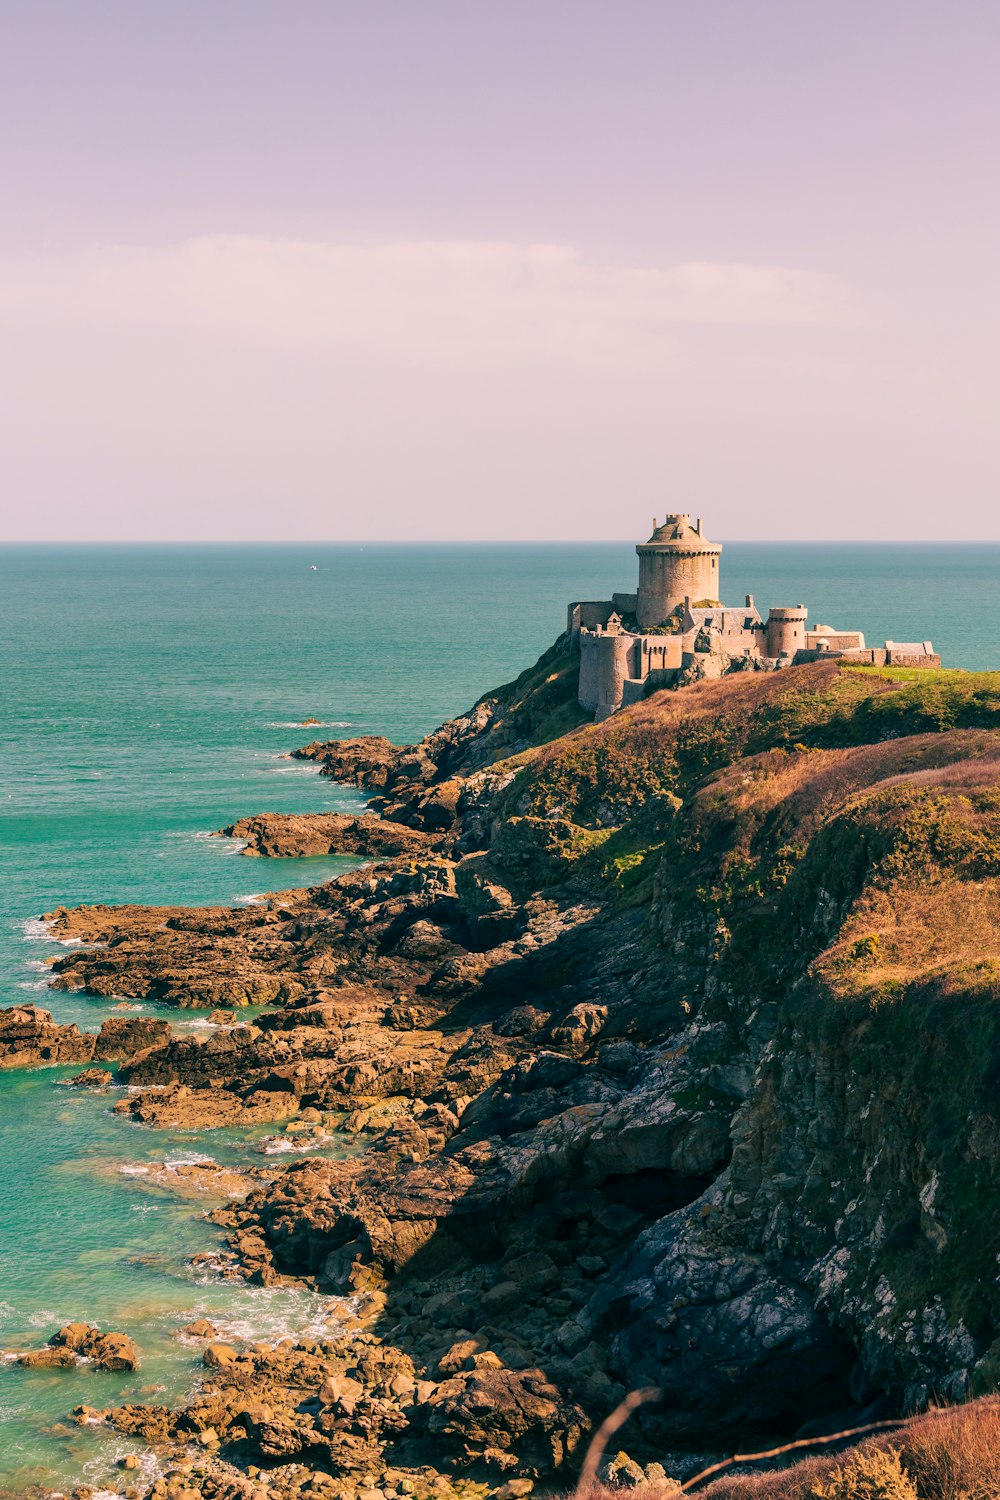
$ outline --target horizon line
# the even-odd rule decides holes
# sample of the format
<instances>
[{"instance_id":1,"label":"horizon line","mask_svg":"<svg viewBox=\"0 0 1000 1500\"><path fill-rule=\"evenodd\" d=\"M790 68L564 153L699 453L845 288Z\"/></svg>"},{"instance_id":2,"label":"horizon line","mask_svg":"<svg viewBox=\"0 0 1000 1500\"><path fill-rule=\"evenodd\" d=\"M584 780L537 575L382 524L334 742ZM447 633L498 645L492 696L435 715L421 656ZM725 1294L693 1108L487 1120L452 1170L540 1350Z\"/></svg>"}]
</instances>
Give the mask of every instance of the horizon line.
<instances>
[{"instance_id":1,"label":"horizon line","mask_svg":"<svg viewBox=\"0 0 1000 1500\"><path fill-rule=\"evenodd\" d=\"M423 546L561 546L568 548L607 545L642 545L633 538L615 537L573 538L553 537L476 538L472 537L406 538L315 538L291 539L262 536L251 538L94 538L90 537L42 538L0 538L0 548L31 547L260 547L367 547L380 548ZM720 537L720 544L770 546L793 545L916 545L946 548L967 545L1000 545L1000 535L993 537L974 536L949 538L890 535L869 537L802 537L788 536L762 537Z\"/></svg>"}]
</instances>

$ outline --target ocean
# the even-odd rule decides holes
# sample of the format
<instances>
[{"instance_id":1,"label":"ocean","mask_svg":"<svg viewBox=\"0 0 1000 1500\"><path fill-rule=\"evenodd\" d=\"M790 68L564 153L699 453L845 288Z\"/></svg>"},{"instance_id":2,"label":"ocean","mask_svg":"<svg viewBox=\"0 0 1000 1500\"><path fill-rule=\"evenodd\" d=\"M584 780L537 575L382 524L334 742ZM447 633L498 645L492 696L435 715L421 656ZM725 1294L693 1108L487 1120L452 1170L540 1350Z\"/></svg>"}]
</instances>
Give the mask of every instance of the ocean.
<instances>
[{"instance_id":1,"label":"ocean","mask_svg":"<svg viewBox=\"0 0 1000 1500\"><path fill-rule=\"evenodd\" d=\"M115 1003L47 991L43 961L59 951L36 918L60 902L240 903L264 890L316 883L347 867L345 859L264 862L246 859L212 831L253 811L351 810L362 800L284 753L310 739L373 733L411 742L532 662L564 627L566 602L634 588L637 561L630 543L564 545L10 546L0 550L0 1007L33 1001L94 1031ZM96 1486L115 1477L115 1459L136 1446L99 1428L65 1423L72 1406L177 1398L197 1377L201 1349L176 1335L183 1323L207 1315L225 1332L263 1339L323 1327L337 1305L301 1290L247 1288L187 1265L189 1255L220 1244L198 1209L144 1187L143 1165L166 1157L256 1162L264 1130L160 1133L120 1120L110 1112L114 1099L68 1088L68 1068L0 1073L0 1351L40 1345L64 1322L83 1319L133 1334L144 1356L135 1376L21 1369L0 1358L0 1494L85 1479ZM932 639L947 665L972 669L1000 668L1000 545L731 544L722 553L723 595L734 603L752 591L759 605L808 603L812 621L864 629L869 641ZM168 1013L181 1025L206 1025L196 1012Z\"/></svg>"}]
</instances>

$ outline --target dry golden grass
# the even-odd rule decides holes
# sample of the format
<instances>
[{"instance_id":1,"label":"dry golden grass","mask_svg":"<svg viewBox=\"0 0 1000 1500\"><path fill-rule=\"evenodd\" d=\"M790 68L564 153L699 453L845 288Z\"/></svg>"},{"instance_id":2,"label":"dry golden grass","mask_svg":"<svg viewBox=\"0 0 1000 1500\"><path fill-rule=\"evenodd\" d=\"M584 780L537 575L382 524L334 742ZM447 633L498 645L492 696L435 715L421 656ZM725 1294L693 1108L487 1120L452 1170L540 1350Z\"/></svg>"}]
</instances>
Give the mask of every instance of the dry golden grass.
<instances>
[{"instance_id":1,"label":"dry golden grass","mask_svg":"<svg viewBox=\"0 0 1000 1500\"><path fill-rule=\"evenodd\" d=\"M1000 784L1000 732L977 730L957 730L944 733L919 735L880 744L838 749L804 749L769 751L745 758L708 779L695 797L708 805L723 802L727 812L741 815L750 831L760 826L777 811L801 843L830 815L843 810L852 800L872 792L907 785L954 794L977 789L984 791Z\"/></svg>"},{"instance_id":2,"label":"dry golden grass","mask_svg":"<svg viewBox=\"0 0 1000 1500\"><path fill-rule=\"evenodd\" d=\"M939 1408L894 1425L893 1429L833 1454L815 1454L793 1463L789 1454L786 1468L725 1475L706 1483L697 1476L680 1486L676 1481L615 1489L593 1481L597 1463L603 1455L602 1436L596 1434L572 1500L676 1500L683 1495L695 1495L700 1500L1000 1500L1000 1396L993 1395L951 1408ZM638 1393L614 1412L601 1431L609 1438L649 1393ZM745 1468L748 1457L738 1460Z\"/></svg>"},{"instance_id":3,"label":"dry golden grass","mask_svg":"<svg viewBox=\"0 0 1000 1500\"><path fill-rule=\"evenodd\" d=\"M933 987L941 994L958 993L1000 996L1000 882L994 879L974 881L943 875L934 881L866 891L833 944L814 965L813 972L837 995L890 993L916 982Z\"/></svg>"},{"instance_id":4,"label":"dry golden grass","mask_svg":"<svg viewBox=\"0 0 1000 1500\"><path fill-rule=\"evenodd\" d=\"M912 1419L891 1434L864 1442L847 1454L809 1458L782 1471L719 1478L713 1483L687 1491L705 1500L815 1500L835 1485L837 1471L849 1473L860 1456L894 1449L919 1500L997 1500L1000 1495L1000 1398L993 1396ZM842 1490L833 1487L832 1494L839 1497ZM659 1500L666 1500L667 1491L663 1491ZM886 1500L894 1491L885 1489Z\"/></svg>"}]
</instances>

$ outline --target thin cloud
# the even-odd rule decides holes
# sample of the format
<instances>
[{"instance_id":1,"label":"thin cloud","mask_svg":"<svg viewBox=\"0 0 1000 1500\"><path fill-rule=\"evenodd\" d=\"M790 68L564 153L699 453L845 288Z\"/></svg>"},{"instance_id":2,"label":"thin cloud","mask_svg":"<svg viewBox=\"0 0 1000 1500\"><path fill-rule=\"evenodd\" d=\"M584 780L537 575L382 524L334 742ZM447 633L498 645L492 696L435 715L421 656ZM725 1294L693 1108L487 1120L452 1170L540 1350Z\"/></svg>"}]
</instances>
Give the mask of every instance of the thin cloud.
<instances>
[{"instance_id":1,"label":"thin cloud","mask_svg":"<svg viewBox=\"0 0 1000 1500\"><path fill-rule=\"evenodd\" d=\"M526 367L652 369L674 361L684 328L711 326L734 329L851 329L867 323L847 289L824 273L781 266L699 262L642 267L589 257L571 246L482 241L420 241L365 245L215 235L164 247L107 246L75 254L0 263L0 322L9 326L94 326L183 333L260 345L338 351L399 366L474 370Z\"/></svg>"}]
</instances>

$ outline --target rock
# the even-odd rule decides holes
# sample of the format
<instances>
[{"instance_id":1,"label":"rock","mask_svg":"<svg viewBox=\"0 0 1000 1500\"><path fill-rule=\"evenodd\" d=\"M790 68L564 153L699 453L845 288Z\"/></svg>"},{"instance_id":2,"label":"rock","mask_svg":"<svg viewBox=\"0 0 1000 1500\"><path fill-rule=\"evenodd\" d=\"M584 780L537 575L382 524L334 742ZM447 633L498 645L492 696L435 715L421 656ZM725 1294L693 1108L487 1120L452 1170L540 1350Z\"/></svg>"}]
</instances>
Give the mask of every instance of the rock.
<instances>
[{"instance_id":1,"label":"rock","mask_svg":"<svg viewBox=\"0 0 1000 1500\"><path fill-rule=\"evenodd\" d=\"M179 1332L185 1336L202 1339L217 1339L217 1330L210 1320L203 1318L199 1318L186 1325Z\"/></svg>"},{"instance_id":2,"label":"rock","mask_svg":"<svg viewBox=\"0 0 1000 1500\"><path fill-rule=\"evenodd\" d=\"M134 1342L128 1335L118 1332L102 1332L97 1328L81 1322L63 1326L50 1340L50 1346L57 1351L68 1351L92 1361L95 1368L108 1371L131 1371L138 1368L139 1352Z\"/></svg>"},{"instance_id":3,"label":"rock","mask_svg":"<svg viewBox=\"0 0 1000 1500\"><path fill-rule=\"evenodd\" d=\"M334 1406L343 1402L353 1403L364 1394L364 1387L361 1382L344 1375L327 1377L319 1389L318 1398L323 1405Z\"/></svg>"},{"instance_id":4,"label":"rock","mask_svg":"<svg viewBox=\"0 0 1000 1500\"><path fill-rule=\"evenodd\" d=\"M203 1355L203 1364L209 1368L222 1368L232 1365L238 1358L236 1350L226 1343L212 1342L205 1349Z\"/></svg>"},{"instance_id":5,"label":"rock","mask_svg":"<svg viewBox=\"0 0 1000 1500\"><path fill-rule=\"evenodd\" d=\"M409 747L399 747L384 737L373 736L313 743L292 752L293 757L317 761L323 774L331 776L335 780L370 789L385 785L389 770L405 755Z\"/></svg>"},{"instance_id":6,"label":"rock","mask_svg":"<svg viewBox=\"0 0 1000 1500\"><path fill-rule=\"evenodd\" d=\"M431 836L426 833L370 815L266 813L243 819L219 831L221 835L245 841L242 855L273 857L313 857L331 854L351 854L367 858L424 852L433 843Z\"/></svg>"},{"instance_id":7,"label":"rock","mask_svg":"<svg viewBox=\"0 0 1000 1500\"><path fill-rule=\"evenodd\" d=\"M91 1060L97 1039L89 1033L81 1033L76 1025L60 1025L54 1022L50 1012L32 1004L0 1010L0 1069L59 1064Z\"/></svg>"},{"instance_id":8,"label":"rock","mask_svg":"<svg viewBox=\"0 0 1000 1500\"><path fill-rule=\"evenodd\" d=\"M100 1060L129 1057L148 1048L160 1046L169 1041L172 1035L170 1024L164 1020L142 1017L118 1017L105 1019L96 1038L94 1057Z\"/></svg>"},{"instance_id":9,"label":"rock","mask_svg":"<svg viewBox=\"0 0 1000 1500\"><path fill-rule=\"evenodd\" d=\"M144 1164L142 1183L167 1191L179 1197L197 1200L205 1198L216 1199L236 1198L244 1196L267 1175L259 1169L251 1168L241 1171L211 1161Z\"/></svg>"},{"instance_id":10,"label":"rock","mask_svg":"<svg viewBox=\"0 0 1000 1500\"><path fill-rule=\"evenodd\" d=\"M605 1484L613 1488L634 1488L646 1483L646 1475L642 1466L623 1451L619 1451L602 1469L601 1476Z\"/></svg>"},{"instance_id":11,"label":"rock","mask_svg":"<svg viewBox=\"0 0 1000 1500\"><path fill-rule=\"evenodd\" d=\"M503 1454L514 1458L518 1465L547 1471L557 1468L573 1454L588 1424L583 1411L561 1400L558 1390L540 1372L487 1369L457 1374L439 1385L428 1404L428 1432L435 1441L458 1466L484 1462L487 1467L504 1466Z\"/></svg>"},{"instance_id":12,"label":"rock","mask_svg":"<svg viewBox=\"0 0 1000 1500\"><path fill-rule=\"evenodd\" d=\"M168 1022L140 1017L112 1017L104 1021L98 1034L81 1033L76 1025L60 1025L54 1022L50 1012L29 1004L0 1011L0 1068L48 1065L130 1056L143 1049L167 1041L171 1034ZM72 1081L86 1080L91 1086L101 1070L90 1070Z\"/></svg>"},{"instance_id":13,"label":"rock","mask_svg":"<svg viewBox=\"0 0 1000 1500\"><path fill-rule=\"evenodd\" d=\"M38 1350L28 1351L18 1356L16 1362L20 1367L72 1367L77 1365L78 1361L75 1354L69 1349L55 1348L43 1348Z\"/></svg>"},{"instance_id":14,"label":"rock","mask_svg":"<svg viewBox=\"0 0 1000 1500\"><path fill-rule=\"evenodd\" d=\"M94 1068L84 1070L69 1080L72 1085L94 1089L100 1092L105 1092L113 1082L113 1074L105 1069Z\"/></svg>"},{"instance_id":15,"label":"rock","mask_svg":"<svg viewBox=\"0 0 1000 1500\"><path fill-rule=\"evenodd\" d=\"M559 1271L551 1256L541 1251L532 1251L507 1259L503 1263L503 1278L524 1290L537 1291L558 1281Z\"/></svg>"}]
</instances>

